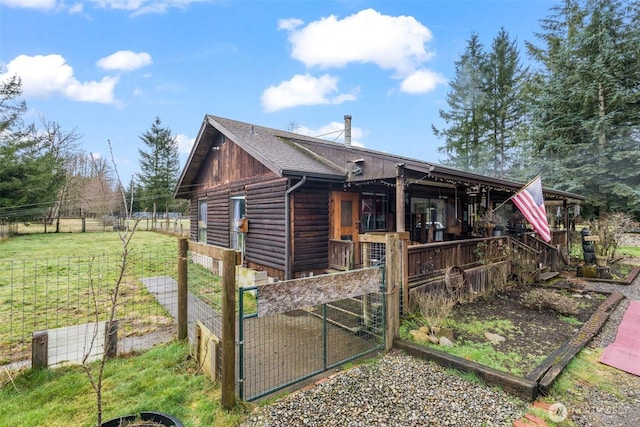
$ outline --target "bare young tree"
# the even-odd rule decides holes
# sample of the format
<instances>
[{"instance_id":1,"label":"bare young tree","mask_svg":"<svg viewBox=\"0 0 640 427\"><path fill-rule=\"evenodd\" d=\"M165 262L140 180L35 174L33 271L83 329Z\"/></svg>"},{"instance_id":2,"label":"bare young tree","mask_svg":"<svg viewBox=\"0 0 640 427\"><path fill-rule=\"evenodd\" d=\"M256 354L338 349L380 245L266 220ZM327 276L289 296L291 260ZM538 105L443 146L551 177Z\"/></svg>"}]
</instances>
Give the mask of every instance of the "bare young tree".
<instances>
[{"instance_id":1,"label":"bare young tree","mask_svg":"<svg viewBox=\"0 0 640 427\"><path fill-rule=\"evenodd\" d=\"M127 266L131 241L135 233L139 220L132 221L131 202L127 200L125 192L121 191L122 202L125 208L126 220L123 227L116 232L121 242L120 262L115 281L115 286L111 292L105 330L107 340L117 334L117 321L116 317L118 305L118 299L121 286L126 279ZM103 380L107 357L104 353L95 367L89 364L89 357L98 337L98 328L100 312L92 275L90 274L89 284L95 310L95 329L90 344L83 357L82 366L96 395L97 425L102 425L102 418ZM119 183L120 179L112 152L111 144L109 142L109 148L116 178ZM123 189L122 184L118 188ZM105 348L110 347L106 344Z\"/></svg>"}]
</instances>

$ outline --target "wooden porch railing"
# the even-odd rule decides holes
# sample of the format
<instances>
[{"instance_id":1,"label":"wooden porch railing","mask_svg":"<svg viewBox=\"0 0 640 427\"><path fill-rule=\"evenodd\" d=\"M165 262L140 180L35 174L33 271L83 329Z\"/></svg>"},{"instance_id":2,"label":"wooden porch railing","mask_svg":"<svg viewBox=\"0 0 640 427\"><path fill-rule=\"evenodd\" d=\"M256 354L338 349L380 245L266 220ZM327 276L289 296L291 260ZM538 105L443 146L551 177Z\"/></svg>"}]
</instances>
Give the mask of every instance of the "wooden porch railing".
<instances>
[{"instance_id":1,"label":"wooden porch railing","mask_svg":"<svg viewBox=\"0 0 640 427\"><path fill-rule=\"evenodd\" d=\"M408 278L410 283L428 278L432 276L440 274L449 267L456 266L468 266L476 264L480 261L477 251L478 245L493 240L498 241L502 240L506 245L508 237L501 236L501 237L469 239L416 245L412 245L408 247Z\"/></svg>"},{"instance_id":2,"label":"wooden porch railing","mask_svg":"<svg viewBox=\"0 0 640 427\"><path fill-rule=\"evenodd\" d=\"M329 268L337 270L351 270L355 268L355 243L351 241L330 239L329 244Z\"/></svg>"},{"instance_id":3,"label":"wooden porch railing","mask_svg":"<svg viewBox=\"0 0 640 427\"><path fill-rule=\"evenodd\" d=\"M557 246L552 246L554 240L553 237L557 235L554 233L552 236L552 244L548 244L539 239L528 234L523 234L523 243L539 252L539 257L538 262L543 265L550 267L552 271L558 271L559 267L559 256ZM566 241L566 233L564 233L565 237L565 243ZM557 240L561 240L559 237Z\"/></svg>"}]
</instances>

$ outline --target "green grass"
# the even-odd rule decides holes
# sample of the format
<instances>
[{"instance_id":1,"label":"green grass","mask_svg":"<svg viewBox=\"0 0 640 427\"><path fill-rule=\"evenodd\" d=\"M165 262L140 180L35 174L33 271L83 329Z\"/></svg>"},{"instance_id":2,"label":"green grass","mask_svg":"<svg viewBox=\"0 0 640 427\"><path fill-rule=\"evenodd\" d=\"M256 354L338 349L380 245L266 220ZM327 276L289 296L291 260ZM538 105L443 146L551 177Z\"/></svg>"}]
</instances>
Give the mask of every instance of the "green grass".
<instances>
[{"instance_id":1,"label":"green grass","mask_svg":"<svg viewBox=\"0 0 640 427\"><path fill-rule=\"evenodd\" d=\"M189 346L185 343L174 342L166 345L156 347L139 356L109 360L106 365L103 393L103 421L120 416L150 410L168 413L177 417L187 426L238 426L245 414L246 408L240 407L228 413L220 408L220 390L205 375L197 373L198 366L189 356ZM5 372L0 373L0 418L2 425L13 426L94 426L97 420L96 399L87 377L79 366L49 370L26 370L10 379Z\"/></svg>"},{"instance_id":2,"label":"green grass","mask_svg":"<svg viewBox=\"0 0 640 427\"><path fill-rule=\"evenodd\" d=\"M618 248L616 253L622 255L622 254L634 257L640 257L640 247L634 246L622 246Z\"/></svg>"},{"instance_id":3,"label":"green grass","mask_svg":"<svg viewBox=\"0 0 640 427\"><path fill-rule=\"evenodd\" d=\"M572 316L558 315L559 319L560 319L566 323L576 326L581 326L585 323L581 321Z\"/></svg>"},{"instance_id":4,"label":"green grass","mask_svg":"<svg viewBox=\"0 0 640 427\"><path fill-rule=\"evenodd\" d=\"M34 234L22 235L0 242L1 256L0 261L17 260L29 260L74 257L100 256L104 255L117 256L121 253L122 243L117 232L97 232L95 233L62 233ZM129 250L133 257L139 254L154 252L169 251L177 256L177 238L154 232L135 231Z\"/></svg>"},{"instance_id":5,"label":"green grass","mask_svg":"<svg viewBox=\"0 0 640 427\"><path fill-rule=\"evenodd\" d=\"M122 242L117 232L98 233L36 234L15 237L0 243L0 349L0 364L29 357L31 332L95 321L95 314L97 305L100 320L105 320L108 315L112 295L122 260ZM166 311L146 289L138 279L145 277L167 275L177 278L177 238L151 232L135 232L129 248L126 275L120 286L119 303L117 315L124 327L120 335L141 334L170 323L171 319Z\"/></svg>"}]
</instances>

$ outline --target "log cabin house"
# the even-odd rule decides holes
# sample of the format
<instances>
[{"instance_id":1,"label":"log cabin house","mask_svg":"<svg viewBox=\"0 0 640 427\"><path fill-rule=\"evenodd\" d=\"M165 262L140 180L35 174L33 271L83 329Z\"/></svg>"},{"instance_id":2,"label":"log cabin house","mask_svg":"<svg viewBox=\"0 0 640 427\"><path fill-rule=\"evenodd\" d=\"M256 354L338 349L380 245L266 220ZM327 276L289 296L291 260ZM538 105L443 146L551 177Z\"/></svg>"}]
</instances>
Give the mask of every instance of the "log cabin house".
<instances>
[{"instance_id":1,"label":"log cabin house","mask_svg":"<svg viewBox=\"0 0 640 427\"><path fill-rule=\"evenodd\" d=\"M566 255L568 240L567 227L554 227L555 223L568 225L572 207L584 200L583 196L549 189L543 190L552 225L553 239L550 245L536 239L511 202L504 203L524 184L462 171L437 164L351 145L351 116L345 116L345 142L339 143L210 115L206 115L175 191L175 197L190 200L191 240L236 249L242 252L244 266L268 272L269 276L282 280L321 273L330 268L348 269L361 264L358 243L361 235L368 233L408 232L410 248L443 246L462 241L476 241L506 234L520 238L528 238L530 244ZM486 213L497 207L493 217L485 221ZM409 261L409 268L417 269L420 262ZM446 259L439 268L446 267Z\"/></svg>"}]
</instances>

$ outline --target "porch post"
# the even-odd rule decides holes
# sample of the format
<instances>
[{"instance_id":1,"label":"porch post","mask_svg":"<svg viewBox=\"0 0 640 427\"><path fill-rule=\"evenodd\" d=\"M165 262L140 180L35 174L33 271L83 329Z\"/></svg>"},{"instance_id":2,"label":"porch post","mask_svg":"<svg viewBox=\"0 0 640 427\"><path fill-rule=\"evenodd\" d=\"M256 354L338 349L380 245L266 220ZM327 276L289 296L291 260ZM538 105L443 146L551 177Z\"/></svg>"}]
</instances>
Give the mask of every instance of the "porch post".
<instances>
[{"instance_id":1,"label":"porch post","mask_svg":"<svg viewBox=\"0 0 640 427\"><path fill-rule=\"evenodd\" d=\"M400 255L401 267L399 274L400 285L402 286L402 300L400 302L404 308L408 307L408 236L405 232L405 187L406 179L404 165L402 164L396 164L396 231L399 233L403 233L401 239L405 240L402 246L402 250Z\"/></svg>"},{"instance_id":2,"label":"porch post","mask_svg":"<svg viewBox=\"0 0 640 427\"><path fill-rule=\"evenodd\" d=\"M396 174L396 232L405 232L405 183L404 164L395 164Z\"/></svg>"}]
</instances>

